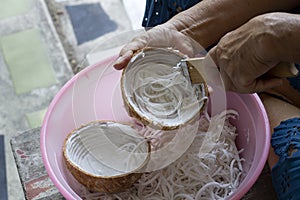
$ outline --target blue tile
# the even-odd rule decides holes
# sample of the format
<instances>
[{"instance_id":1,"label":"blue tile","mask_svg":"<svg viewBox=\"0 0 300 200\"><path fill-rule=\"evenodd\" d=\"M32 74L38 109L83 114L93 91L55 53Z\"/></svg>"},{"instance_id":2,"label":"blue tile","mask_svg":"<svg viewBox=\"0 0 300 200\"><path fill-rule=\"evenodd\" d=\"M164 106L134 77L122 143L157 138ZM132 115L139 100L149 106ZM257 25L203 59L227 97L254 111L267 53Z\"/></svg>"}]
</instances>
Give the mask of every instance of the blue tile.
<instances>
[{"instance_id":1,"label":"blue tile","mask_svg":"<svg viewBox=\"0 0 300 200\"><path fill-rule=\"evenodd\" d=\"M97 38L105 34L113 31L117 29L117 24L109 18L109 17L105 12L99 3L94 3L90 4L82 4L78 5L66 6L66 9L70 17L73 28L77 41L78 45Z\"/></svg>"},{"instance_id":2,"label":"blue tile","mask_svg":"<svg viewBox=\"0 0 300 200\"><path fill-rule=\"evenodd\" d=\"M0 135L0 200L6 200L8 199L7 188L6 168L5 154L4 137L3 135Z\"/></svg>"}]
</instances>

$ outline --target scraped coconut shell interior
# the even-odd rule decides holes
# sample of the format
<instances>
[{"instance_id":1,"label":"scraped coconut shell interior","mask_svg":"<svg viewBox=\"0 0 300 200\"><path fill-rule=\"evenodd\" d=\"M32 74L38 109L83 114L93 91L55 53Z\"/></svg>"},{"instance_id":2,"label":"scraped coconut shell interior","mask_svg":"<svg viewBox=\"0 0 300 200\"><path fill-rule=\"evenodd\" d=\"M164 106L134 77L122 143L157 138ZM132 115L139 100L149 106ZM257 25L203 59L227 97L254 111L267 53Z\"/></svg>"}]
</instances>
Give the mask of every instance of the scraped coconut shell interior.
<instances>
[{"instance_id":1,"label":"scraped coconut shell interior","mask_svg":"<svg viewBox=\"0 0 300 200\"><path fill-rule=\"evenodd\" d=\"M188 78L184 76L180 66L181 60L187 57L175 50L163 48L145 48L134 56L123 71L121 79L121 85L122 95L125 107L129 115L139 120L145 125L151 126L157 129L166 130L172 130L180 127L195 119L201 112L206 105L207 101L208 91L206 83L200 84L198 86L201 91L196 92L195 87L191 83Z\"/></svg>"},{"instance_id":2,"label":"scraped coconut shell interior","mask_svg":"<svg viewBox=\"0 0 300 200\"><path fill-rule=\"evenodd\" d=\"M142 169L146 164L149 158L150 152L150 144L142 137L138 133L135 129L128 125L114 122L96 121L85 125L75 130L69 134L65 141L63 149L63 154L67 168L75 178L79 182L92 191L110 193L120 192L121 191L131 187L142 175Z\"/></svg>"}]
</instances>

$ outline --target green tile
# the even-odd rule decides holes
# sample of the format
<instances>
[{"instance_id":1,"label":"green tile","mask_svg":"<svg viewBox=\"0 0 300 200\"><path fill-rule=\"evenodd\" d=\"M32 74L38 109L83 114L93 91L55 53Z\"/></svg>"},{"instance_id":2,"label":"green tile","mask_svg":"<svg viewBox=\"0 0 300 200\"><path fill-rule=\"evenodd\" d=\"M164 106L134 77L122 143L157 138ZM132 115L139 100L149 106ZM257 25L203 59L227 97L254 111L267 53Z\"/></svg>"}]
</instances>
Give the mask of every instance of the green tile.
<instances>
[{"instance_id":1,"label":"green tile","mask_svg":"<svg viewBox=\"0 0 300 200\"><path fill-rule=\"evenodd\" d=\"M1 38L1 44L5 60L8 66L15 89L16 93L19 94L25 93L30 91L33 89L47 87L57 83L54 73L53 69L47 56L44 48L44 44L42 42L40 34L37 29L31 29L5 36Z\"/></svg>"},{"instance_id":2,"label":"green tile","mask_svg":"<svg viewBox=\"0 0 300 200\"><path fill-rule=\"evenodd\" d=\"M30 7L31 0L0 0L0 20L6 18L14 16L23 14L29 11Z\"/></svg>"},{"instance_id":3,"label":"green tile","mask_svg":"<svg viewBox=\"0 0 300 200\"><path fill-rule=\"evenodd\" d=\"M37 112L27 113L26 116L27 120L31 128L35 128L41 126L43 119L47 110L48 109L42 109L44 110L35 111Z\"/></svg>"}]
</instances>

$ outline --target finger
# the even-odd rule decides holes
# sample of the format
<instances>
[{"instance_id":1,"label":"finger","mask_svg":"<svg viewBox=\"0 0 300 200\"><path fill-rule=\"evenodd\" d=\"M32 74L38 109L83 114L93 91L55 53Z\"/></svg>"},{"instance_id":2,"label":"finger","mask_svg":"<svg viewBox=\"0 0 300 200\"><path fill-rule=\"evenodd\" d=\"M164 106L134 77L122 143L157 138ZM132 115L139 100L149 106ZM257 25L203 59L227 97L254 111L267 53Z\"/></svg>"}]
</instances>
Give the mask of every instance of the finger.
<instances>
[{"instance_id":1,"label":"finger","mask_svg":"<svg viewBox=\"0 0 300 200\"><path fill-rule=\"evenodd\" d=\"M123 55L118 57L118 58L113 65L114 68L118 70L120 70L124 68L128 63L132 57L133 55L133 51L130 50L128 51Z\"/></svg>"},{"instance_id":2,"label":"finger","mask_svg":"<svg viewBox=\"0 0 300 200\"><path fill-rule=\"evenodd\" d=\"M259 79L255 80L252 84L246 86L242 85L234 85L229 86L229 90L240 93L254 93L263 92L275 87L280 86L283 82L284 81L280 78L272 78L272 79L265 80L267 79Z\"/></svg>"},{"instance_id":3,"label":"finger","mask_svg":"<svg viewBox=\"0 0 300 200\"><path fill-rule=\"evenodd\" d=\"M211 96L212 95L214 91L213 89L214 88L209 85L207 85L208 92Z\"/></svg>"},{"instance_id":4,"label":"finger","mask_svg":"<svg viewBox=\"0 0 300 200\"><path fill-rule=\"evenodd\" d=\"M215 45L212 49L211 48L207 54L207 56L209 56L215 63L217 66L217 58L216 47Z\"/></svg>"},{"instance_id":5,"label":"finger","mask_svg":"<svg viewBox=\"0 0 300 200\"><path fill-rule=\"evenodd\" d=\"M279 86L283 84L283 78L259 78L261 79L257 79L255 87L253 88L253 92L262 92L275 87Z\"/></svg>"},{"instance_id":6,"label":"finger","mask_svg":"<svg viewBox=\"0 0 300 200\"><path fill-rule=\"evenodd\" d=\"M197 53L201 53L205 55L206 52L204 47L203 47L196 41L192 38L187 36L180 32L174 30L170 30L169 33L169 40L171 44L171 47L178 50L182 53L190 57L194 57Z\"/></svg>"},{"instance_id":7,"label":"finger","mask_svg":"<svg viewBox=\"0 0 300 200\"><path fill-rule=\"evenodd\" d=\"M138 51L146 47L149 42L148 43L149 37L144 34L136 37L130 42L123 47L120 52L120 56L124 55L125 54L127 53L125 52L132 51L134 54L137 50Z\"/></svg>"},{"instance_id":8,"label":"finger","mask_svg":"<svg viewBox=\"0 0 300 200\"><path fill-rule=\"evenodd\" d=\"M187 55L192 58L195 54L195 52L201 52L205 49L197 42L191 38L176 30L170 29L160 28L162 27L158 26L149 31L148 32L148 38L147 36L148 41L147 45L152 47L171 48L178 50L182 53Z\"/></svg>"},{"instance_id":9,"label":"finger","mask_svg":"<svg viewBox=\"0 0 300 200\"><path fill-rule=\"evenodd\" d=\"M221 80L223 84L224 89L227 91L232 91L236 92L238 90L234 83L233 84L232 80L225 71L221 68L219 68L220 72Z\"/></svg>"},{"instance_id":10,"label":"finger","mask_svg":"<svg viewBox=\"0 0 300 200\"><path fill-rule=\"evenodd\" d=\"M113 65L114 68L118 70L120 70L124 68L128 63L134 54L136 52L146 47L148 42L148 40L146 34L147 33L143 34L142 34L132 39L132 41L125 45L121 50L119 54L119 58L117 59Z\"/></svg>"}]
</instances>

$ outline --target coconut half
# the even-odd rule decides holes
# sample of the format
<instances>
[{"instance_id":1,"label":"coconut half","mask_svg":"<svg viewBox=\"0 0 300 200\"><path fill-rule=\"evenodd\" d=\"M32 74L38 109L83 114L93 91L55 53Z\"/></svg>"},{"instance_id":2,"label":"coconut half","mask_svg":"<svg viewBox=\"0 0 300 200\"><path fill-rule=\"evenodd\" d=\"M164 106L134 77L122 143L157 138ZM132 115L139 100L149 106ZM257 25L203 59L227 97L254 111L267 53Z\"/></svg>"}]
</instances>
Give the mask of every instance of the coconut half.
<instances>
[{"instance_id":1,"label":"coconut half","mask_svg":"<svg viewBox=\"0 0 300 200\"><path fill-rule=\"evenodd\" d=\"M189 78L184 76L180 66L182 59L187 57L175 50L162 48L145 48L134 56L123 71L121 79L121 85L122 95L126 109L129 115L139 120L146 125L152 126L158 129L167 130L176 129L199 116L200 112L205 106L208 93L206 84L204 83L196 86L191 84Z\"/></svg>"},{"instance_id":2,"label":"coconut half","mask_svg":"<svg viewBox=\"0 0 300 200\"><path fill-rule=\"evenodd\" d=\"M132 186L142 175L142 169L146 164L149 158L150 152L150 144L142 137L138 133L135 129L128 125L114 122L100 121L95 121L87 124L75 130L69 134L65 141L63 149L63 155L68 169L75 178L82 184L92 191L111 193L122 191Z\"/></svg>"}]
</instances>

